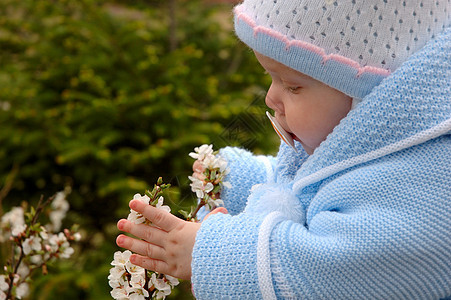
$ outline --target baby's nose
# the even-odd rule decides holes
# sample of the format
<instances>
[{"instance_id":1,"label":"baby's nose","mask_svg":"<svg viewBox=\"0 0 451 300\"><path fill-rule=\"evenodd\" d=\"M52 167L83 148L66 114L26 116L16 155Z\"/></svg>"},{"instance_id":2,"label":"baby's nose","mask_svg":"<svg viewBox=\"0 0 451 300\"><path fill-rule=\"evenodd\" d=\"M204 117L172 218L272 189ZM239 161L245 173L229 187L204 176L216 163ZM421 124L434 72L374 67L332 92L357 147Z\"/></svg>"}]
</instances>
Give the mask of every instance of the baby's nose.
<instances>
[{"instance_id":1,"label":"baby's nose","mask_svg":"<svg viewBox=\"0 0 451 300\"><path fill-rule=\"evenodd\" d=\"M281 99L280 92L274 84L271 84L270 88L268 90L265 100L266 105L270 108L276 112L280 114L284 114L284 107L283 102Z\"/></svg>"}]
</instances>

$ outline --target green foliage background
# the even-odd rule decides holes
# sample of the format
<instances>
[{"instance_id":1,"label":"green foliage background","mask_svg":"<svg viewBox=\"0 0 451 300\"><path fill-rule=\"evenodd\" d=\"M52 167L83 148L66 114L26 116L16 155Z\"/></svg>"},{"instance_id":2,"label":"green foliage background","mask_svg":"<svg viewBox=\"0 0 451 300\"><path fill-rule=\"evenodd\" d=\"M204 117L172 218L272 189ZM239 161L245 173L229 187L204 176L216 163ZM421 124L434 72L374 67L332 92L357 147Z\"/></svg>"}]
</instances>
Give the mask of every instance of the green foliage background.
<instances>
[{"instance_id":1,"label":"green foliage background","mask_svg":"<svg viewBox=\"0 0 451 300\"><path fill-rule=\"evenodd\" d=\"M4 211L24 200L35 204L41 195L49 196L67 186L73 190L68 198L71 208L66 224L79 223L84 239L77 247L73 258L50 268L50 275L37 277L30 299L110 299L107 277L114 251L119 250L115 243L116 221L128 214L128 202L136 192L142 193L154 183L159 176L173 185L166 198L174 212L193 203L186 176L190 174L192 161L187 155L195 146L212 142L216 149L228 145L244 146L258 153L274 153L278 142L264 115L263 90L269 83L252 54L233 34L231 5L214 5L195 0L177 1L175 10L170 10L169 1L159 0L139 1L73 0L0 0L0 120L0 200ZM190 299L190 285L185 282L171 298Z\"/></svg>"}]
</instances>

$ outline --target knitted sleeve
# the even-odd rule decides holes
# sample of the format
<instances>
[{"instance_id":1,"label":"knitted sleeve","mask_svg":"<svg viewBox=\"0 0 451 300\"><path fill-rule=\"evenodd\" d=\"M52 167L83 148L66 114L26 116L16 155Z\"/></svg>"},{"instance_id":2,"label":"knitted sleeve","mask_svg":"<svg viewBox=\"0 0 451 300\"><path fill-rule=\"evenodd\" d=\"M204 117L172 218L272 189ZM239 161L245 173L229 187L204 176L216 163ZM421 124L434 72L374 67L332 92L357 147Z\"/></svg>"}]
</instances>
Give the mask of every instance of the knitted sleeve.
<instances>
[{"instance_id":1,"label":"knitted sleeve","mask_svg":"<svg viewBox=\"0 0 451 300\"><path fill-rule=\"evenodd\" d=\"M440 299L451 295L451 208L449 204L451 197L451 158L449 154L451 147L451 136L447 135L380 159L372 163L357 167L344 174L334 176L320 186L307 208L305 224L285 220L275 226L270 236L269 270L262 274L272 280L273 286L262 291L264 295L276 294L278 298L308 299ZM260 260L257 265L265 265L265 260Z\"/></svg>"},{"instance_id":2,"label":"knitted sleeve","mask_svg":"<svg viewBox=\"0 0 451 300\"><path fill-rule=\"evenodd\" d=\"M257 265L258 230L263 219L255 215L239 214L234 216L217 213L204 221L196 236L196 242L193 251L192 264L192 275L191 280L195 299L263 299L258 286Z\"/></svg>"},{"instance_id":3,"label":"knitted sleeve","mask_svg":"<svg viewBox=\"0 0 451 300\"><path fill-rule=\"evenodd\" d=\"M246 150L234 147L227 147L220 150L220 155L227 160L229 171L229 173L224 180L231 184L230 188L224 187L221 196L225 206L228 210L230 214L234 215L242 211L244 208L252 186L264 182L269 178L273 176L273 171L275 163L275 158L270 156L257 156Z\"/></svg>"}]
</instances>

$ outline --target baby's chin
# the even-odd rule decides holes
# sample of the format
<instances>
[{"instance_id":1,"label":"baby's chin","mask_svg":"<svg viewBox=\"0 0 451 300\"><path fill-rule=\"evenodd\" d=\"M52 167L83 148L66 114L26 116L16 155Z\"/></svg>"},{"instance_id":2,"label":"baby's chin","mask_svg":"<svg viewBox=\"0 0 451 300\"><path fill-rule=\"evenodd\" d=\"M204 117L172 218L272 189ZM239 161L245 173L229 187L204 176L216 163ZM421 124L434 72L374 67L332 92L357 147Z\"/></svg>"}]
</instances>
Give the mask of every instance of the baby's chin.
<instances>
[{"instance_id":1,"label":"baby's chin","mask_svg":"<svg viewBox=\"0 0 451 300\"><path fill-rule=\"evenodd\" d=\"M293 139L300 143L301 145L308 155L314 154L313 153L316 147L314 148L311 147L307 145L295 135L293 133L292 135Z\"/></svg>"},{"instance_id":2,"label":"baby's chin","mask_svg":"<svg viewBox=\"0 0 451 300\"><path fill-rule=\"evenodd\" d=\"M289 134L293 140L294 140L300 143L303 148L306 152L306 153L310 155L313 154L313 153L316 148L317 147L312 147L306 144L295 134L287 131L287 134Z\"/></svg>"}]
</instances>

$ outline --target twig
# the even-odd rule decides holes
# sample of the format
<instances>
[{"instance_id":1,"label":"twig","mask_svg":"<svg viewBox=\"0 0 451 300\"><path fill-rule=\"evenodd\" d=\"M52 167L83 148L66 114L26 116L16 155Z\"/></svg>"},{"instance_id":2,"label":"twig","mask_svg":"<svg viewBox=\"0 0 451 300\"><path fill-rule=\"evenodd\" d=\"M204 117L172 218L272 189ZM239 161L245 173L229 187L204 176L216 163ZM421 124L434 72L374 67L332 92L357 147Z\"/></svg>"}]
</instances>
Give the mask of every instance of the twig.
<instances>
[{"instance_id":1,"label":"twig","mask_svg":"<svg viewBox=\"0 0 451 300\"><path fill-rule=\"evenodd\" d=\"M17 237L18 242L18 246L20 249L20 253L16 262L14 252L14 247L12 247L12 262L11 260L12 271L9 275L10 281L8 291L6 295L6 299L12 299L12 290L14 283L14 275L17 274L19 268L22 261L25 256L22 243L23 243L21 235ZM55 198L54 196L50 197L44 202L44 197L42 194L37 205L36 211L31 221L30 225L27 225L26 232L31 226L35 225L38 220L40 215L45 207ZM37 268L33 268L28 274L31 274L32 270ZM20 281L16 284L18 285L22 282Z\"/></svg>"},{"instance_id":2,"label":"twig","mask_svg":"<svg viewBox=\"0 0 451 300\"><path fill-rule=\"evenodd\" d=\"M54 196L50 197L43 203L44 196L42 194L41 196L37 206L35 214L31 222L31 225L35 225L40 215L44 208L45 207L49 205L52 200L56 197Z\"/></svg>"},{"instance_id":3,"label":"twig","mask_svg":"<svg viewBox=\"0 0 451 300\"><path fill-rule=\"evenodd\" d=\"M191 216L191 219L195 219L197 215L197 214L202 207L206 205L207 204L203 201L200 201L200 202L195 210Z\"/></svg>"},{"instance_id":4,"label":"twig","mask_svg":"<svg viewBox=\"0 0 451 300\"><path fill-rule=\"evenodd\" d=\"M16 163L14 163L12 168L11 170L7 176L3 187L0 191L0 218L3 214L3 204L2 206L3 201L6 197L10 191L13 185L15 177L16 177L19 170L19 165Z\"/></svg>"},{"instance_id":5,"label":"twig","mask_svg":"<svg viewBox=\"0 0 451 300\"><path fill-rule=\"evenodd\" d=\"M6 297L6 299L12 299L12 290L14 283L14 275L17 274L19 267L24 256L23 249L21 241L19 245L20 250L20 254L16 264L12 273L9 274L9 277L10 281L8 291ZM13 254L13 259L14 257L14 253ZM14 252L14 250L12 251Z\"/></svg>"}]
</instances>

